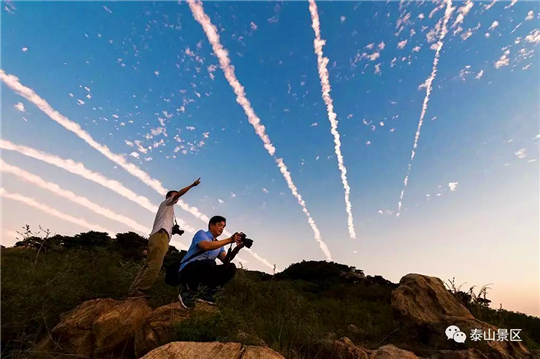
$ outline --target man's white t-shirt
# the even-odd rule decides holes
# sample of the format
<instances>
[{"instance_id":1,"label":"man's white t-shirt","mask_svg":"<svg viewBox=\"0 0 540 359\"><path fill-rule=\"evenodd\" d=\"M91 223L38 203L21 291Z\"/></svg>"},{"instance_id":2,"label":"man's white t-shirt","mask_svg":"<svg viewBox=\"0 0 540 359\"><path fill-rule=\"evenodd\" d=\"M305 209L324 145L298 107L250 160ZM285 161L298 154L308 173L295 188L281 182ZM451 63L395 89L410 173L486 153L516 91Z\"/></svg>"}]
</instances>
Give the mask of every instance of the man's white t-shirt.
<instances>
[{"instance_id":1,"label":"man's white t-shirt","mask_svg":"<svg viewBox=\"0 0 540 359\"><path fill-rule=\"evenodd\" d=\"M169 236L169 240L171 238L172 228L174 224L174 206L179 200L173 201L173 195L165 200L161 203L158 209L150 236L158 232L162 228L166 230Z\"/></svg>"}]
</instances>

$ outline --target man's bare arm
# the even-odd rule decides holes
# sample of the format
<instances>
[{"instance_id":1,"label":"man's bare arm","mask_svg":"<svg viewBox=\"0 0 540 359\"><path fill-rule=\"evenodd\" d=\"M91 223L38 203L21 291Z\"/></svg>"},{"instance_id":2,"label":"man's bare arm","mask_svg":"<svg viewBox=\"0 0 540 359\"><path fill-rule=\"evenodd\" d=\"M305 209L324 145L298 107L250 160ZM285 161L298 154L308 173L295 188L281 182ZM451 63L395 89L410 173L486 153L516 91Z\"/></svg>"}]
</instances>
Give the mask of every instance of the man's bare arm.
<instances>
[{"instance_id":1,"label":"man's bare arm","mask_svg":"<svg viewBox=\"0 0 540 359\"><path fill-rule=\"evenodd\" d=\"M200 184L200 178L199 178L190 185L178 191L173 197L173 201L176 201L182 196L186 193L193 187L198 186L196 185Z\"/></svg>"},{"instance_id":2,"label":"man's bare arm","mask_svg":"<svg viewBox=\"0 0 540 359\"><path fill-rule=\"evenodd\" d=\"M197 244L199 248L205 251L208 251L217 249L234 242L234 238L230 237L222 240L212 241L202 241Z\"/></svg>"}]
</instances>

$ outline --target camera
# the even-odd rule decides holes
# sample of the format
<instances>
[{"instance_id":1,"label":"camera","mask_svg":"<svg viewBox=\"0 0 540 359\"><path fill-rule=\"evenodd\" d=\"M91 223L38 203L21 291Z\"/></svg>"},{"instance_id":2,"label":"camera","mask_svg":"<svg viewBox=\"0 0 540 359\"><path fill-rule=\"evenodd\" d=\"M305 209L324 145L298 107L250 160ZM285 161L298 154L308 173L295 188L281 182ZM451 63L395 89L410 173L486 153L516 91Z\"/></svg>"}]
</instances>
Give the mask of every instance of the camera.
<instances>
[{"instance_id":1,"label":"camera","mask_svg":"<svg viewBox=\"0 0 540 359\"><path fill-rule=\"evenodd\" d=\"M172 235L179 234L177 235L181 235L180 236L184 234L184 230L180 229L180 226L177 224L175 224L172 229Z\"/></svg>"},{"instance_id":2,"label":"camera","mask_svg":"<svg viewBox=\"0 0 540 359\"><path fill-rule=\"evenodd\" d=\"M246 234L242 233L241 236L241 241L244 245L245 247L250 248L253 244L253 240L249 238L246 237Z\"/></svg>"}]
</instances>

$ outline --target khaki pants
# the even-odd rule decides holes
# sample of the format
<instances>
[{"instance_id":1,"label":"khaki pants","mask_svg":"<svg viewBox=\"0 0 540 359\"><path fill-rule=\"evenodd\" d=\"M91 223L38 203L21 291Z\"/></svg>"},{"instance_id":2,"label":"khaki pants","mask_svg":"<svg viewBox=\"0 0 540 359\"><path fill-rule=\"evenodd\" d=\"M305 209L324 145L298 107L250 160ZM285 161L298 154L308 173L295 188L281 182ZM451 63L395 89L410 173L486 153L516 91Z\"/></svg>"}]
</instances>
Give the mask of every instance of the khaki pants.
<instances>
[{"instance_id":1,"label":"khaki pants","mask_svg":"<svg viewBox=\"0 0 540 359\"><path fill-rule=\"evenodd\" d=\"M144 263L130 287L129 292L129 296L147 295L150 289L159 275L164 259L169 247L169 238L166 232L161 231L150 236L148 244L147 257Z\"/></svg>"}]
</instances>

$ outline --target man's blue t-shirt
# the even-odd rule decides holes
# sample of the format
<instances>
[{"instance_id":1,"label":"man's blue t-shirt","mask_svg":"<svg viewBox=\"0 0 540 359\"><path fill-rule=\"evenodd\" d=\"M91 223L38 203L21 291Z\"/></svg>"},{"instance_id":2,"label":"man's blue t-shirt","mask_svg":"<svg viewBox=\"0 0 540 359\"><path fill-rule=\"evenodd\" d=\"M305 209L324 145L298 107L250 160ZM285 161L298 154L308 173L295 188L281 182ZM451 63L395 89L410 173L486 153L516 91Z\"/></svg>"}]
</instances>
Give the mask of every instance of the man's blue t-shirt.
<instances>
[{"instance_id":1,"label":"man's blue t-shirt","mask_svg":"<svg viewBox=\"0 0 540 359\"><path fill-rule=\"evenodd\" d=\"M204 241L212 242L214 240L213 236L210 231L199 230L194 236L191 244L189 248L185 257L185 259L201 250L197 243ZM215 260L221 252L225 252L224 246L214 250L207 251L187 261L182 263L178 271L180 271L189 263L198 260L206 259L210 259Z\"/></svg>"}]
</instances>

